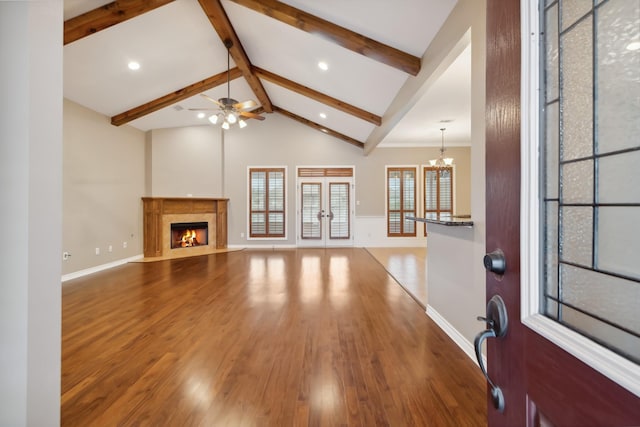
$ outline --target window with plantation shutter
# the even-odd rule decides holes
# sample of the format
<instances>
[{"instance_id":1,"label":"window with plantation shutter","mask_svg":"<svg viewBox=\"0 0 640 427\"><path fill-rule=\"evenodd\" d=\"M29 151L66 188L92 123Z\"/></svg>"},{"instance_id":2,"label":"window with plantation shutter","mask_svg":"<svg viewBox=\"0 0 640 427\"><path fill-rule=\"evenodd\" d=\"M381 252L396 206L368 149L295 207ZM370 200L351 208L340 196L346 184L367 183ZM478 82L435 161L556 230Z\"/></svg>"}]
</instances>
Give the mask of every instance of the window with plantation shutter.
<instances>
[{"instance_id":1,"label":"window with plantation shutter","mask_svg":"<svg viewBox=\"0 0 640 427\"><path fill-rule=\"evenodd\" d=\"M440 168L432 167L425 167L423 175L424 179L425 198L424 203L424 214L440 214L442 213L453 214L453 168L449 167Z\"/></svg>"},{"instance_id":2,"label":"window with plantation shutter","mask_svg":"<svg viewBox=\"0 0 640 427\"><path fill-rule=\"evenodd\" d=\"M285 168L249 168L249 174L250 213L249 216L249 236L253 238L285 238Z\"/></svg>"},{"instance_id":3,"label":"window with plantation shutter","mask_svg":"<svg viewBox=\"0 0 640 427\"><path fill-rule=\"evenodd\" d=\"M408 216L416 217L416 176L417 168L413 167L387 167L387 235L390 237L401 237L416 236L415 221L405 219Z\"/></svg>"}]
</instances>

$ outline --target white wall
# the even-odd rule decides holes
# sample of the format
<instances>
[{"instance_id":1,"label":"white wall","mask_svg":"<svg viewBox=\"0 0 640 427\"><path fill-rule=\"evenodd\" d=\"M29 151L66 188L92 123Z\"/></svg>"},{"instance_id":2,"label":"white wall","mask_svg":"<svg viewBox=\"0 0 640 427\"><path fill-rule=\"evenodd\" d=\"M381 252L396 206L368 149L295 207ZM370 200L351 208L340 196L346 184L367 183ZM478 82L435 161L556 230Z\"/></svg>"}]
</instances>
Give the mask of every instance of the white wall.
<instances>
[{"instance_id":1,"label":"white wall","mask_svg":"<svg viewBox=\"0 0 640 427\"><path fill-rule=\"evenodd\" d=\"M0 2L0 80L2 84L0 127L0 221L6 230L0 252L0 426L57 426L60 421L60 348L61 323L60 264L62 196L62 37L63 6L60 0L34 2Z\"/></svg>"}]
</instances>

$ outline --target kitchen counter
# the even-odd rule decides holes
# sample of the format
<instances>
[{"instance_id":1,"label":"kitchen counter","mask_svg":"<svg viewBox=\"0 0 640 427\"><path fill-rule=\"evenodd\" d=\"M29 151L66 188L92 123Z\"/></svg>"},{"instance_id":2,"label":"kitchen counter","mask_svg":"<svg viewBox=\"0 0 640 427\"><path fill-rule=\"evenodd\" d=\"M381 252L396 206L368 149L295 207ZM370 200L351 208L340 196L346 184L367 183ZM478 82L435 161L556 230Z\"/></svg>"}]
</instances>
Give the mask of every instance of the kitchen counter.
<instances>
[{"instance_id":1,"label":"kitchen counter","mask_svg":"<svg viewBox=\"0 0 640 427\"><path fill-rule=\"evenodd\" d=\"M423 217L415 217L407 216L406 219L421 222L449 226L469 227L473 227L473 222L470 215L465 215L434 214Z\"/></svg>"}]
</instances>

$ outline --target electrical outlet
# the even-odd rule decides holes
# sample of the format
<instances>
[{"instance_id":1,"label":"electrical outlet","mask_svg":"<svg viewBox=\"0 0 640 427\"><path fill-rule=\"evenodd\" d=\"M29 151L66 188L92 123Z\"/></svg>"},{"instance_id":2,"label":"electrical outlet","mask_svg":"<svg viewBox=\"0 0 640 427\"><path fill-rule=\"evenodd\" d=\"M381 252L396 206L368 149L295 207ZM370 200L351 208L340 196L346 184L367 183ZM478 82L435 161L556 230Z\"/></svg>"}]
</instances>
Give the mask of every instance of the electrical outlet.
<instances>
[{"instance_id":1,"label":"electrical outlet","mask_svg":"<svg viewBox=\"0 0 640 427\"><path fill-rule=\"evenodd\" d=\"M110 245L108 247L108 252L111 252L109 253L113 252L113 247L114 246Z\"/></svg>"},{"instance_id":2,"label":"electrical outlet","mask_svg":"<svg viewBox=\"0 0 640 427\"><path fill-rule=\"evenodd\" d=\"M123 243L123 248L127 249L125 248L127 248L127 243L125 240Z\"/></svg>"},{"instance_id":3,"label":"electrical outlet","mask_svg":"<svg viewBox=\"0 0 640 427\"><path fill-rule=\"evenodd\" d=\"M241 234L240 232L240 237L243 238L244 238L245 234L242 232Z\"/></svg>"},{"instance_id":4,"label":"electrical outlet","mask_svg":"<svg viewBox=\"0 0 640 427\"><path fill-rule=\"evenodd\" d=\"M96 255L100 255L100 248L96 247L98 248L95 248L95 253Z\"/></svg>"},{"instance_id":5,"label":"electrical outlet","mask_svg":"<svg viewBox=\"0 0 640 427\"><path fill-rule=\"evenodd\" d=\"M67 261L71 256L71 254L70 253L65 251L62 255L63 261Z\"/></svg>"}]
</instances>

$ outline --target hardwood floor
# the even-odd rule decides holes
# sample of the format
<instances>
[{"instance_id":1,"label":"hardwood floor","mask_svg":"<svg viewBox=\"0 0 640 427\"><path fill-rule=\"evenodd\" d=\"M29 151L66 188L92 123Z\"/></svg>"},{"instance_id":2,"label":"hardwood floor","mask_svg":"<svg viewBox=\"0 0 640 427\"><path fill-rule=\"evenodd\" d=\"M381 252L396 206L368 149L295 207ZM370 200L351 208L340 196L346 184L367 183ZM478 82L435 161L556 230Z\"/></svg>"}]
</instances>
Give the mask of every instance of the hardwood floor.
<instances>
[{"instance_id":1,"label":"hardwood floor","mask_svg":"<svg viewBox=\"0 0 640 427\"><path fill-rule=\"evenodd\" d=\"M62 353L62 426L338 426L486 426L485 382L477 367L426 315L423 310L364 249L347 249L249 250L150 263L133 263L68 282L63 286Z\"/></svg>"},{"instance_id":2,"label":"hardwood floor","mask_svg":"<svg viewBox=\"0 0 640 427\"><path fill-rule=\"evenodd\" d=\"M400 247L372 247L366 249L377 261L381 263L390 275L426 310L427 304L427 274L426 265L427 247L408 247L404 248Z\"/></svg>"}]
</instances>

